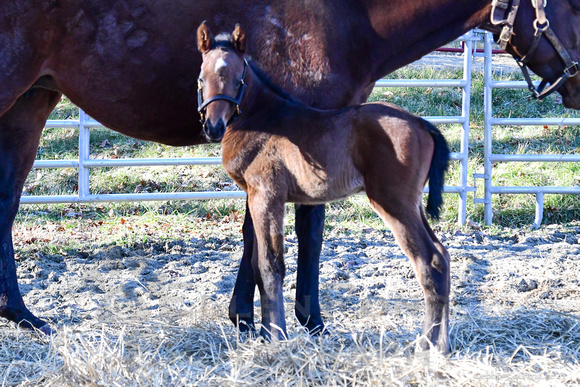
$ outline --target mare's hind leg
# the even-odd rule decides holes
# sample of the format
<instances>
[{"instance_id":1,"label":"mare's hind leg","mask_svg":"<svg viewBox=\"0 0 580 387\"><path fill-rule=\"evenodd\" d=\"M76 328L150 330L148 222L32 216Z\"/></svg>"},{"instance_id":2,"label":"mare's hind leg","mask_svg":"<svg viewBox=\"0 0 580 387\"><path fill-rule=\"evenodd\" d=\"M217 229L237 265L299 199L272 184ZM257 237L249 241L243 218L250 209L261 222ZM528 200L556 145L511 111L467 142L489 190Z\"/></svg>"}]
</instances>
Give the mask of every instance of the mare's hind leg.
<instances>
[{"instance_id":1,"label":"mare's hind leg","mask_svg":"<svg viewBox=\"0 0 580 387\"><path fill-rule=\"evenodd\" d=\"M34 316L25 306L18 287L12 238L12 225L19 206L20 197L24 183L34 161L40 136L46 120L60 98L61 93L38 89L29 92L19 98L13 106L0 117L0 316L19 324L26 328L37 328L46 333L50 333L50 327L43 321Z\"/></svg>"},{"instance_id":2,"label":"mare's hind leg","mask_svg":"<svg viewBox=\"0 0 580 387\"><path fill-rule=\"evenodd\" d=\"M402 203L392 198L385 200L378 199L369 195L372 206L390 227L399 245L410 260L416 275L423 289L425 302L425 318L420 345L422 349L429 349L430 345L435 346L441 353L447 353L449 349L448 327L450 280L450 261L449 254L433 233L423 214L419 204L410 202Z\"/></svg>"}]
</instances>

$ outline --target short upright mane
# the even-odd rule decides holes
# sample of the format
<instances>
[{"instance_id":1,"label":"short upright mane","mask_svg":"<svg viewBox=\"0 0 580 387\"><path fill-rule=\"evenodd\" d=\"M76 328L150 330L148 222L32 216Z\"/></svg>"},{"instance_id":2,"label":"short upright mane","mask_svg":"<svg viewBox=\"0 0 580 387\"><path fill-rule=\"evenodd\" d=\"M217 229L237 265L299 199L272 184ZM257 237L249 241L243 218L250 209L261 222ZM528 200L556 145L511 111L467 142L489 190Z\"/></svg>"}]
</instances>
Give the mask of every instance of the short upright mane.
<instances>
[{"instance_id":1,"label":"short upright mane","mask_svg":"<svg viewBox=\"0 0 580 387\"><path fill-rule=\"evenodd\" d=\"M224 48L230 50L235 50L231 33L227 33L223 32L215 36L215 40L214 44L212 48Z\"/></svg>"}]
</instances>

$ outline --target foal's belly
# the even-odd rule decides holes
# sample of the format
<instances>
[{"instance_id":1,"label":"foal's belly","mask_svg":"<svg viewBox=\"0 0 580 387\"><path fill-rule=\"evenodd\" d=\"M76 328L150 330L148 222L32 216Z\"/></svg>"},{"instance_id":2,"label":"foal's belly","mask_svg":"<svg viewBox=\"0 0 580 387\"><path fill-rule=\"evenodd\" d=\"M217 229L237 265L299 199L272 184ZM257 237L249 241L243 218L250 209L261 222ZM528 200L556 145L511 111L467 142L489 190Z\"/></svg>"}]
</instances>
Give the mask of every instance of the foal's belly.
<instances>
[{"instance_id":1,"label":"foal's belly","mask_svg":"<svg viewBox=\"0 0 580 387\"><path fill-rule=\"evenodd\" d=\"M340 200L360 192L364 190L364 182L362 174L349 161L336 162L334 165L328 165L324 166L308 164L306 168L302 163L287 164L288 172L290 175L287 196L287 201L302 204L320 204Z\"/></svg>"}]
</instances>

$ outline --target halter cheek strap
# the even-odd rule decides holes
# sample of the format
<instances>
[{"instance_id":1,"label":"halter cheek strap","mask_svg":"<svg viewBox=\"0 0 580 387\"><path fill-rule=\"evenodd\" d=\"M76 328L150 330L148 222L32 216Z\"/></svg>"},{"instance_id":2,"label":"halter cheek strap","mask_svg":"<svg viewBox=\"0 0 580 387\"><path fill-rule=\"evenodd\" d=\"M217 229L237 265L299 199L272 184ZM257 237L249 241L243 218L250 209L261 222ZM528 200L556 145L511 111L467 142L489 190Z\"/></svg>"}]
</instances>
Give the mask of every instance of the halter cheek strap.
<instances>
[{"instance_id":1,"label":"halter cheek strap","mask_svg":"<svg viewBox=\"0 0 580 387\"><path fill-rule=\"evenodd\" d=\"M203 87L202 83L198 79L198 111L201 117L200 121L203 125L206 120L206 114L207 106L211 103L217 100L224 100L234 104L236 109L232 117L228 120L227 125L230 125L234 120L238 118L241 113L240 105L243 95L245 88L246 88L245 79L248 63L246 59L244 59L244 64L243 71L238 90L236 97L234 98L224 94L218 94L211 97L204 101L203 98Z\"/></svg>"},{"instance_id":2,"label":"halter cheek strap","mask_svg":"<svg viewBox=\"0 0 580 387\"><path fill-rule=\"evenodd\" d=\"M516 60L522 72L530 90L535 98L541 100L554 92L568 79L577 75L580 70L578 62L572 60L565 48L550 27L550 24L545 15L545 8L547 5L547 0L530 0L535 10L536 18L532 24L535 30L534 37L529 50L524 57ZM539 46L542 36L545 36L563 61L565 66L561 76L547 88L544 89L549 82L544 78L537 89L534 86L529 73L527 65L535 54ZM500 46L504 50L514 34L513 27L520 0L512 0L511 9L509 6L509 0L492 0L492 6L491 21L492 25L503 26L500 33L498 42Z\"/></svg>"}]
</instances>

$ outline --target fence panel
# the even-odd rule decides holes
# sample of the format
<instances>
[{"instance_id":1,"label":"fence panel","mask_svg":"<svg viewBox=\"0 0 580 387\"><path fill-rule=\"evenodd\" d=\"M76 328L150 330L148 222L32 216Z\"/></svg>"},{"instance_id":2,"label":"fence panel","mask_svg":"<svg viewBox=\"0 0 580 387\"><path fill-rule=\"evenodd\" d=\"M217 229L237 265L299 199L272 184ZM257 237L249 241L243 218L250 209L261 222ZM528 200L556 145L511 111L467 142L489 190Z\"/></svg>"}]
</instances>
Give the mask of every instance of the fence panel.
<instances>
[{"instance_id":1,"label":"fence panel","mask_svg":"<svg viewBox=\"0 0 580 387\"><path fill-rule=\"evenodd\" d=\"M580 125L580 118L518 118L514 117L506 118L493 118L492 89L513 88L528 89L526 81L494 81L492 77L492 37L491 33L485 33L484 75L485 79L484 104L484 174L474 174L474 178L484 178L484 199L474 198L475 203L484 203L484 222L490 226L493 217L492 200L492 194L536 194L536 212L533 227L539 227L543 217L543 204L544 194L580 194L580 187L522 186L515 187L497 186L492 185L493 162L580 162L580 155L534 154L494 154L492 148L493 137L492 130L494 126L519 125L553 125L557 126L570 125Z\"/></svg>"}]
</instances>

